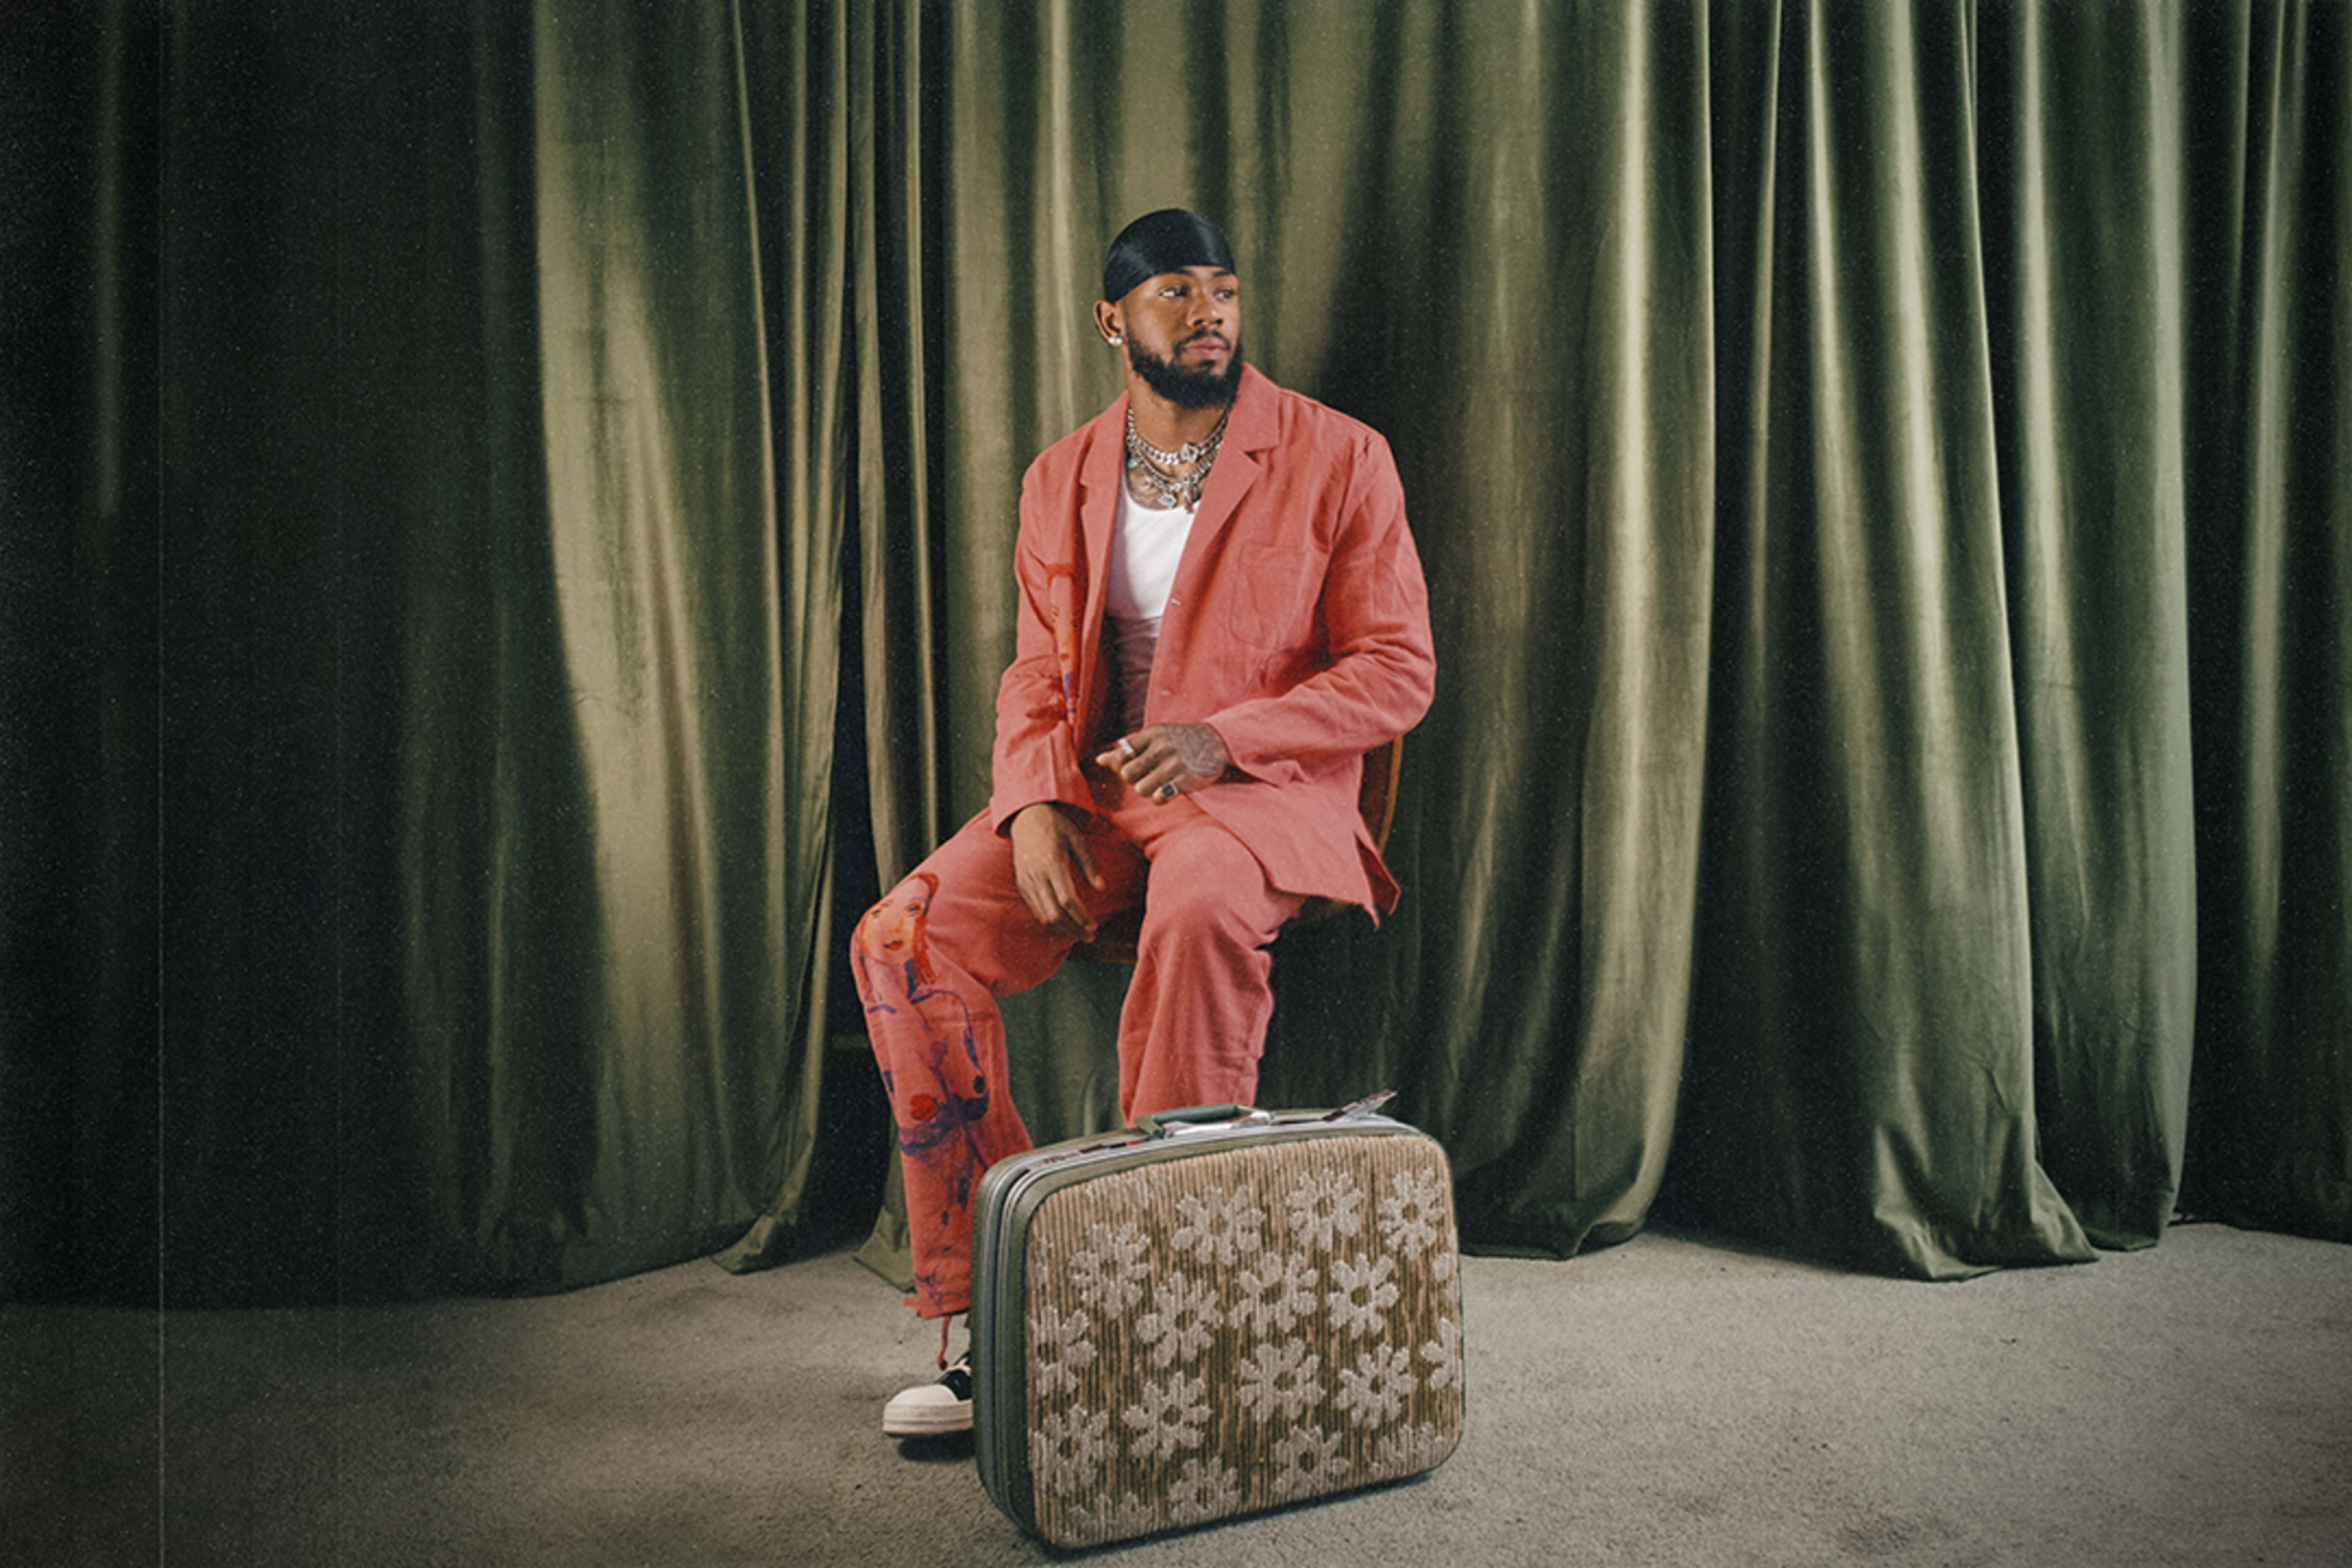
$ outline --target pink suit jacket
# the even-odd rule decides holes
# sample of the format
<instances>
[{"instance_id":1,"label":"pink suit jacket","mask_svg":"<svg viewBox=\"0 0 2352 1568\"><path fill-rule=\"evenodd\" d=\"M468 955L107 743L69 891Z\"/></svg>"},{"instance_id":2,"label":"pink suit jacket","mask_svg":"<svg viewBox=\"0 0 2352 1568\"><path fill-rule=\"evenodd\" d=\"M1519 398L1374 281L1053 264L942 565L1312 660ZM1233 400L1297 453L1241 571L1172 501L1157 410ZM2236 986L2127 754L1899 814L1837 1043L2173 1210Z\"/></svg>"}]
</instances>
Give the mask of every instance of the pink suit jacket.
<instances>
[{"instance_id":1,"label":"pink suit jacket","mask_svg":"<svg viewBox=\"0 0 2352 1568\"><path fill-rule=\"evenodd\" d=\"M1398 893L1355 807L1364 752L1412 728L1432 701L1435 667L1424 584L1392 459L1379 433L1246 367L1185 546L1161 626L1145 722L1210 722L1221 734L1242 777L1199 787L1191 797L1239 837L1280 890L1391 910ZM1015 658L1000 684L990 820L1000 833L1021 808L1043 800L1094 811L1087 768L1114 736L1104 733L1106 702L1117 679L1103 653L1107 576L1124 463L1125 395L1102 414L1040 455L1024 476L1016 563L1020 599Z\"/></svg>"}]
</instances>

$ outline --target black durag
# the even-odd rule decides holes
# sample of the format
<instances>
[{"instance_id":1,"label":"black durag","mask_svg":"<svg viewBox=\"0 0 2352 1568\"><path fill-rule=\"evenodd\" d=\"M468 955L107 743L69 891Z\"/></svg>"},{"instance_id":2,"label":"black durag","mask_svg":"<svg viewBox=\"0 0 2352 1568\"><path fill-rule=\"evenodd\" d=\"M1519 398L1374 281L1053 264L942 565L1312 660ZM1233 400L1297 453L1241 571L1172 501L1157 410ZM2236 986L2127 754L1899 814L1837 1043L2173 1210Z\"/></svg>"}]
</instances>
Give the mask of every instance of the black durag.
<instances>
[{"instance_id":1,"label":"black durag","mask_svg":"<svg viewBox=\"0 0 2352 1568\"><path fill-rule=\"evenodd\" d=\"M1186 209L1168 207L1144 216L1129 224L1111 243L1105 262L1102 284L1104 300L1116 301L1150 277L1195 266L1211 266L1228 272L1235 270L1234 256L1223 234L1211 222Z\"/></svg>"}]
</instances>

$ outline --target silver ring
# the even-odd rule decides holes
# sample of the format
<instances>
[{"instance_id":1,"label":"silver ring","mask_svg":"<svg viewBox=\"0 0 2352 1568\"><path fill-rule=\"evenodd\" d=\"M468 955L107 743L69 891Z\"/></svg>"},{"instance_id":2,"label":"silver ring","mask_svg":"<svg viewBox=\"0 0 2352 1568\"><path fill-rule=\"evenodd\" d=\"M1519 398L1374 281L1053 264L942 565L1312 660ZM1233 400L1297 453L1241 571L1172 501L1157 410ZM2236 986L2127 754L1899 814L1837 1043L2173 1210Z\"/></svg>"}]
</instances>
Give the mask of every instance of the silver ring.
<instances>
[{"instance_id":1,"label":"silver ring","mask_svg":"<svg viewBox=\"0 0 2352 1568\"><path fill-rule=\"evenodd\" d=\"M1155 793L1155 799L1163 803L1175 797L1178 792L1177 787L1172 782L1161 785Z\"/></svg>"},{"instance_id":2,"label":"silver ring","mask_svg":"<svg viewBox=\"0 0 2352 1568\"><path fill-rule=\"evenodd\" d=\"M1122 759L1130 760L1139 754L1129 738L1122 737L1118 743Z\"/></svg>"}]
</instances>

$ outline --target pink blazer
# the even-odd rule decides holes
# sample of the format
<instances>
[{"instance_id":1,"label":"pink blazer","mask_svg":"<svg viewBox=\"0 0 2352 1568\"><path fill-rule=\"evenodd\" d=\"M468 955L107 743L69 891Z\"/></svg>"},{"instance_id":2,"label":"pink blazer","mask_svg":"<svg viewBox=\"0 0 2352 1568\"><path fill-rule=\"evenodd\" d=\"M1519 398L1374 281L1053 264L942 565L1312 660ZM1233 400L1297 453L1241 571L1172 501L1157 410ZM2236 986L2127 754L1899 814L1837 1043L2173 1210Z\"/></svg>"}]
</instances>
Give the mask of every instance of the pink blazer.
<instances>
[{"instance_id":1,"label":"pink blazer","mask_svg":"<svg viewBox=\"0 0 2352 1568\"><path fill-rule=\"evenodd\" d=\"M1181 561L1160 630L1146 722L1207 721L1220 732L1243 779L1202 786L1191 797L1236 833L1282 891L1341 900L1385 913L1398 894L1355 809L1363 752L1412 728L1433 700L1434 664L1425 587L1390 450L1376 431L1246 368ZM1090 812L1095 802L1083 770L1113 737L1101 732L1115 673L1103 657L1106 583L1124 458L1125 395L1102 414L1040 455L1024 476L1016 563L1020 594L1016 656L1000 684L990 817L1000 833L1022 807L1046 799Z\"/></svg>"}]
</instances>

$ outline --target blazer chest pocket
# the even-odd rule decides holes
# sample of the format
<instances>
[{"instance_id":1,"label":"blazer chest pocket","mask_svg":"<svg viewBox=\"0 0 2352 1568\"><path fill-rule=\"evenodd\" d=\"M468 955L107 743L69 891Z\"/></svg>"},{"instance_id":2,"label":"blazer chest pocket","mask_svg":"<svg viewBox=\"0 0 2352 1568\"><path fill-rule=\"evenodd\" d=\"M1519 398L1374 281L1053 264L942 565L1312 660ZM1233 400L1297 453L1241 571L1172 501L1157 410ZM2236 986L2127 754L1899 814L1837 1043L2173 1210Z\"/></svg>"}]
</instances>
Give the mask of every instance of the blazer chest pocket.
<instances>
[{"instance_id":1,"label":"blazer chest pocket","mask_svg":"<svg viewBox=\"0 0 2352 1568\"><path fill-rule=\"evenodd\" d=\"M1273 544L1244 544L1234 557L1239 579L1229 599L1229 629L1236 641L1259 648L1288 648L1297 647L1311 636L1310 616L1327 569L1327 556L1310 547Z\"/></svg>"}]
</instances>

